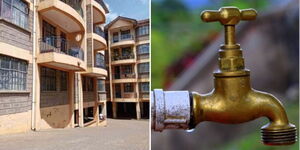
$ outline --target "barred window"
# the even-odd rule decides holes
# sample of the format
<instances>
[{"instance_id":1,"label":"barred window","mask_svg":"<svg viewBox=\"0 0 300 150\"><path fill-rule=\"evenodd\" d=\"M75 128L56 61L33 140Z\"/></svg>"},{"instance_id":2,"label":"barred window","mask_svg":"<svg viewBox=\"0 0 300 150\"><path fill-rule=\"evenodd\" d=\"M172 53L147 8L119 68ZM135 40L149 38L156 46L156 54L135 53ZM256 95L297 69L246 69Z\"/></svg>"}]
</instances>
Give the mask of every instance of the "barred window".
<instances>
[{"instance_id":1,"label":"barred window","mask_svg":"<svg viewBox=\"0 0 300 150\"><path fill-rule=\"evenodd\" d=\"M114 32L113 35L113 43L120 41L119 40L119 36L118 32Z\"/></svg>"},{"instance_id":2,"label":"barred window","mask_svg":"<svg viewBox=\"0 0 300 150\"><path fill-rule=\"evenodd\" d=\"M3 0L2 5L1 16L7 20L23 28L28 28L28 20L29 8L27 3L22 0Z\"/></svg>"},{"instance_id":3,"label":"barred window","mask_svg":"<svg viewBox=\"0 0 300 150\"><path fill-rule=\"evenodd\" d=\"M124 92L129 93L134 91L133 86L133 84L131 83L125 83L124 86Z\"/></svg>"},{"instance_id":4,"label":"barred window","mask_svg":"<svg viewBox=\"0 0 300 150\"><path fill-rule=\"evenodd\" d=\"M98 91L103 92L107 91L105 89L105 80L97 80L98 87Z\"/></svg>"},{"instance_id":5,"label":"barred window","mask_svg":"<svg viewBox=\"0 0 300 150\"><path fill-rule=\"evenodd\" d=\"M149 92L149 82L144 82L140 83L140 91L143 92Z\"/></svg>"},{"instance_id":6,"label":"barred window","mask_svg":"<svg viewBox=\"0 0 300 150\"><path fill-rule=\"evenodd\" d=\"M138 72L141 73L149 73L149 63L142 63L138 64Z\"/></svg>"},{"instance_id":7,"label":"barred window","mask_svg":"<svg viewBox=\"0 0 300 150\"><path fill-rule=\"evenodd\" d=\"M149 35L149 25L143 25L145 26L138 27L137 32L137 36Z\"/></svg>"},{"instance_id":8,"label":"barred window","mask_svg":"<svg viewBox=\"0 0 300 150\"><path fill-rule=\"evenodd\" d=\"M126 31L121 31L121 40L126 39L130 39L131 37L130 30L124 30Z\"/></svg>"},{"instance_id":9,"label":"barred window","mask_svg":"<svg viewBox=\"0 0 300 150\"><path fill-rule=\"evenodd\" d=\"M56 70L54 69L49 68L45 67L41 67L41 91L55 91L57 90L56 85Z\"/></svg>"},{"instance_id":10,"label":"barred window","mask_svg":"<svg viewBox=\"0 0 300 150\"><path fill-rule=\"evenodd\" d=\"M60 91L67 91L68 89L68 72L62 71L60 71Z\"/></svg>"},{"instance_id":11,"label":"barred window","mask_svg":"<svg viewBox=\"0 0 300 150\"><path fill-rule=\"evenodd\" d=\"M96 67L105 68L105 59L103 54L99 53L97 53L96 56L96 61L95 59L96 63L95 61Z\"/></svg>"},{"instance_id":12,"label":"barred window","mask_svg":"<svg viewBox=\"0 0 300 150\"><path fill-rule=\"evenodd\" d=\"M93 91L94 89L93 78L89 77L82 77L83 82L82 80L83 91Z\"/></svg>"},{"instance_id":13,"label":"barred window","mask_svg":"<svg viewBox=\"0 0 300 150\"><path fill-rule=\"evenodd\" d=\"M122 73L125 74L131 74L133 72L132 67L131 65L123 65L122 68Z\"/></svg>"},{"instance_id":14,"label":"barred window","mask_svg":"<svg viewBox=\"0 0 300 150\"><path fill-rule=\"evenodd\" d=\"M26 90L27 72L28 64L26 61L8 56L0 55L0 91L3 90L18 90L22 91Z\"/></svg>"},{"instance_id":15,"label":"barred window","mask_svg":"<svg viewBox=\"0 0 300 150\"><path fill-rule=\"evenodd\" d=\"M149 54L149 44L141 44L143 45L138 45L137 48L138 54Z\"/></svg>"}]
</instances>

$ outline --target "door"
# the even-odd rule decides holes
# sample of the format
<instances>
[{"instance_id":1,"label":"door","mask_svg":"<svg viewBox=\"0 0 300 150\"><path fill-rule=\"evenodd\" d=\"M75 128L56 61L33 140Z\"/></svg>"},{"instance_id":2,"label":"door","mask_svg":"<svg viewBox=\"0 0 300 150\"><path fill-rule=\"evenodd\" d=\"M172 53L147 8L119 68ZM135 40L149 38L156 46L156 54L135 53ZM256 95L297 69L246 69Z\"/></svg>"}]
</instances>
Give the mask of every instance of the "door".
<instances>
[{"instance_id":1,"label":"door","mask_svg":"<svg viewBox=\"0 0 300 150\"><path fill-rule=\"evenodd\" d=\"M119 84L115 84L115 98L121 98L121 85Z\"/></svg>"},{"instance_id":2,"label":"door","mask_svg":"<svg viewBox=\"0 0 300 150\"><path fill-rule=\"evenodd\" d=\"M120 79L120 66L115 66L114 69L114 75L115 79Z\"/></svg>"}]
</instances>

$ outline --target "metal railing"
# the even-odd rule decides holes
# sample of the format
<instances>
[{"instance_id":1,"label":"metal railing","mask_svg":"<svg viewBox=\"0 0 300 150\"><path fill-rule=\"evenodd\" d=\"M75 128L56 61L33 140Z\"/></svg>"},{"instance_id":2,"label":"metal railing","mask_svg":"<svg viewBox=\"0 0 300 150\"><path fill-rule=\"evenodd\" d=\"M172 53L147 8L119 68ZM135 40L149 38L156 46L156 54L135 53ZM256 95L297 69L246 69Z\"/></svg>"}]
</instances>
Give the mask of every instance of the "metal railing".
<instances>
[{"instance_id":1,"label":"metal railing","mask_svg":"<svg viewBox=\"0 0 300 150\"><path fill-rule=\"evenodd\" d=\"M131 34L121 34L121 36L113 37L112 39L112 43L116 43L121 41L132 40L134 39L134 36Z\"/></svg>"},{"instance_id":2,"label":"metal railing","mask_svg":"<svg viewBox=\"0 0 300 150\"><path fill-rule=\"evenodd\" d=\"M93 29L94 33L95 33L104 38L105 38L105 34L101 27L97 26L94 26L94 31Z\"/></svg>"},{"instance_id":3,"label":"metal railing","mask_svg":"<svg viewBox=\"0 0 300 150\"><path fill-rule=\"evenodd\" d=\"M72 56L78 58L79 58L82 60L84 60L84 53L79 44L74 41L68 40L60 37L54 36L50 36L48 37L40 38L39 41L40 47L40 51L41 53L54 52L60 53Z\"/></svg>"},{"instance_id":4,"label":"metal railing","mask_svg":"<svg viewBox=\"0 0 300 150\"><path fill-rule=\"evenodd\" d=\"M135 78L135 76L136 78L135 73L123 73L119 74L114 74L113 79L124 79Z\"/></svg>"},{"instance_id":5,"label":"metal railing","mask_svg":"<svg viewBox=\"0 0 300 150\"><path fill-rule=\"evenodd\" d=\"M118 56L112 56L112 60L115 61L120 60L133 59L134 59L134 54L132 53L130 54Z\"/></svg>"}]
</instances>

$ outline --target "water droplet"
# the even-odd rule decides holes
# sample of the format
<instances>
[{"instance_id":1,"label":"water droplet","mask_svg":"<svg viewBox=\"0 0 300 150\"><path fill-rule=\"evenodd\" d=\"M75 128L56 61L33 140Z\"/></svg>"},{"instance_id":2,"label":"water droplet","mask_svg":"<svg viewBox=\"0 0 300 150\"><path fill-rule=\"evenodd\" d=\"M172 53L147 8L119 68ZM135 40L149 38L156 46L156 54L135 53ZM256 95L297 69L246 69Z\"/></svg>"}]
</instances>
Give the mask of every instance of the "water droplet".
<instances>
[{"instance_id":1,"label":"water droplet","mask_svg":"<svg viewBox=\"0 0 300 150\"><path fill-rule=\"evenodd\" d=\"M184 131L186 131L186 132L190 133L194 131L196 129L189 129Z\"/></svg>"}]
</instances>

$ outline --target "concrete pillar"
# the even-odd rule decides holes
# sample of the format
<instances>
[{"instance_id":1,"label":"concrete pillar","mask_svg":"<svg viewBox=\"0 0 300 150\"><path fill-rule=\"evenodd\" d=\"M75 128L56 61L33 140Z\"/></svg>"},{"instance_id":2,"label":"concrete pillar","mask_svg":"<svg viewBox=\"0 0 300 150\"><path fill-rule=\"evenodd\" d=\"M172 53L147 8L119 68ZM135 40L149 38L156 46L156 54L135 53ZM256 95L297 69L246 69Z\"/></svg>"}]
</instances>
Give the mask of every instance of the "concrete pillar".
<instances>
[{"instance_id":1,"label":"concrete pillar","mask_svg":"<svg viewBox=\"0 0 300 150\"><path fill-rule=\"evenodd\" d=\"M84 117L83 113L84 115L83 110L83 95L82 82L82 78L80 73L75 73L77 74L78 86L78 108L79 116L78 114L79 118L79 127L84 127Z\"/></svg>"},{"instance_id":2,"label":"concrete pillar","mask_svg":"<svg viewBox=\"0 0 300 150\"><path fill-rule=\"evenodd\" d=\"M113 118L117 118L117 103L116 102L112 102Z\"/></svg>"},{"instance_id":3,"label":"concrete pillar","mask_svg":"<svg viewBox=\"0 0 300 150\"><path fill-rule=\"evenodd\" d=\"M75 104L74 106L75 100L75 74L72 70L72 72L69 72L68 81L69 85L68 83L68 96L70 108L69 107L70 112L69 110L70 118L70 127L74 128L75 127L74 120L74 116Z\"/></svg>"},{"instance_id":4,"label":"concrete pillar","mask_svg":"<svg viewBox=\"0 0 300 150\"><path fill-rule=\"evenodd\" d=\"M99 106L98 101L99 103L98 94L98 90L97 77L93 78L94 83L93 81L93 83L95 88L94 89L94 96L95 100L94 113L95 111L94 116L95 121L96 119L96 124L98 127L99 123L99 120L100 122L99 117Z\"/></svg>"},{"instance_id":5,"label":"concrete pillar","mask_svg":"<svg viewBox=\"0 0 300 150\"><path fill-rule=\"evenodd\" d=\"M35 103L34 112L31 113L34 113L34 118L32 118L34 122L33 125L32 130L36 131L40 130L41 126L40 128L41 117L40 104L40 93L41 91L40 84L41 86L40 81L40 71L41 69L39 65L38 64L34 64L32 65L36 65L35 79L36 80L32 82L35 84L35 89L34 89L36 93L35 94Z\"/></svg>"},{"instance_id":6,"label":"concrete pillar","mask_svg":"<svg viewBox=\"0 0 300 150\"><path fill-rule=\"evenodd\" d=\"M138 102L136 102L136 113L138 121L140 119L141 119L140 105L140 103Z\"/></svg>"}]
</instances>

